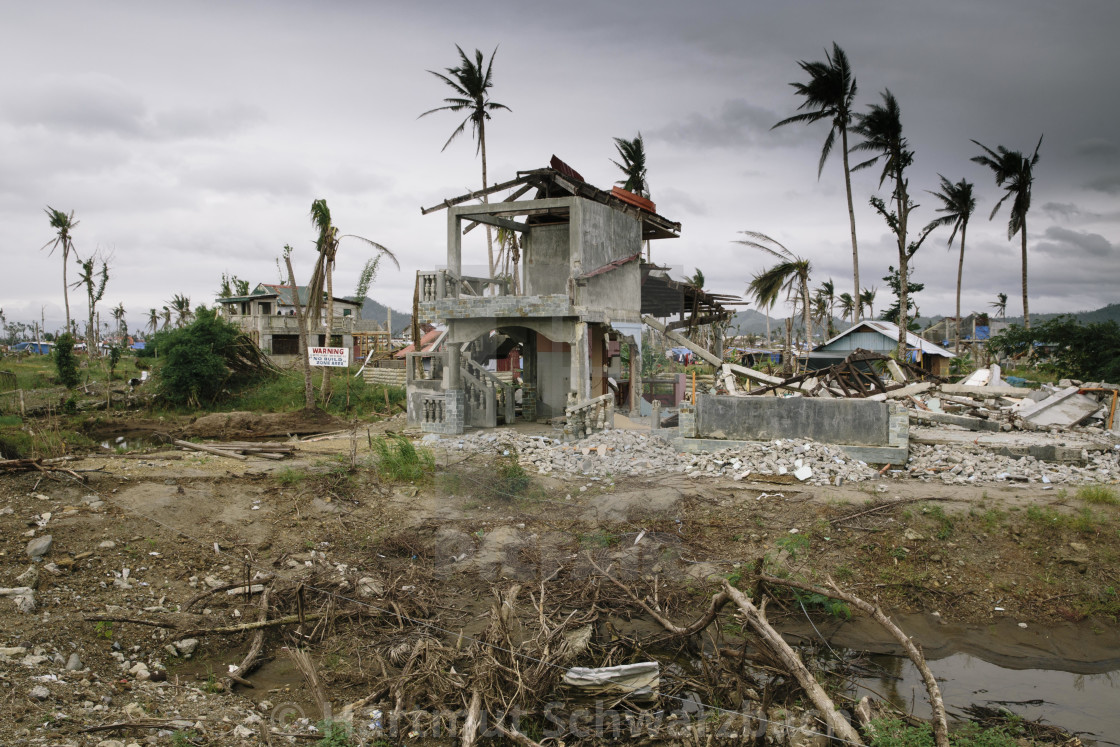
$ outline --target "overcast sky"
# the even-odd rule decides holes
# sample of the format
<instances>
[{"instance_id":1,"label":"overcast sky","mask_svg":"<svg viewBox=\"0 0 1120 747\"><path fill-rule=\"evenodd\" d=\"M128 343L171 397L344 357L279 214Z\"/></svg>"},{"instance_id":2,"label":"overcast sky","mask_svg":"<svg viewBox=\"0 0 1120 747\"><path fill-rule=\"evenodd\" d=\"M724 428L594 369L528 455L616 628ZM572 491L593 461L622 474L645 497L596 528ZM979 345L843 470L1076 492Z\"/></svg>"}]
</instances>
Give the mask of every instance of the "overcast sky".
<instances>
[{"instance_id":1,"label":"overcast sky","mask_svg":"<svg viewBox=\"0 0 1120 747\"><path fill-rule=\"evenodd\" d=\"M1120 3L1111 0L1059 3L1037 0L746 3L742 2L446 3L272 2L63 2L5 3L0 31L0 303L9 320L46 317L48 329L63 326L60 257L38 249L52 237L44 206L76 212L75 245L82 258L97 249L113 256L104 309L123 301L133 327L177 293L211 304L224 270L255 283L278 281L276 258L292 243L297 273L305 281L314 260L308 212L312 199L326 198L338 227L385 244L401 259L402 271L385 268L369 295L402 310L410 309L414 273L445 262L444 214L421 216L420 209L479 186L480 168L469 134L440 150L458 120L453 113L416 116L440 104L447 87L426 71L457 64L454 44L496 52L492 96L513 110L497 112L487 128L491 181L511 179L517 170L544 167L554 152L602 189L618 180L612 136L645 135L651 191L660 213L682 223L682 238L654 243L654 260L705 273L710 291L739 294L768 258L732 243L743 229L765 232L814 262L813 283L832 277L839 292L851 287L851 253L840 160L830 160L816 178L826 124L769 129L801 103L788 84L804 78L796 62L821 59L834 40L846 50L859 83L859 111L889 87L900 101L905 133L917 155L910 176L918 226L932 220L937 174L974 181L979 204L968 234L962 310L984 310L1001 290L1011 297L1008 314L1021 314L1019 243L1007 240L1007 206L987 220L999 194L970 139L1029 152L1045 132L1028 221L1032 312L1077 311L1120 301L1120 136L1117 124ZM889 295L881 278L897 256L885 226L866 204L877 189L877 169L854 175L862 285L879 287L878 308ZM946 230L933 235L914 260L922 314L952 313L956 266ZM361 243L342 243L335 291L350 294L368 253ZM468 236L464 262L485 263L484 232ZM74 316L84 316L84 293L70 292Z\"/></svg>"}]
</instances>

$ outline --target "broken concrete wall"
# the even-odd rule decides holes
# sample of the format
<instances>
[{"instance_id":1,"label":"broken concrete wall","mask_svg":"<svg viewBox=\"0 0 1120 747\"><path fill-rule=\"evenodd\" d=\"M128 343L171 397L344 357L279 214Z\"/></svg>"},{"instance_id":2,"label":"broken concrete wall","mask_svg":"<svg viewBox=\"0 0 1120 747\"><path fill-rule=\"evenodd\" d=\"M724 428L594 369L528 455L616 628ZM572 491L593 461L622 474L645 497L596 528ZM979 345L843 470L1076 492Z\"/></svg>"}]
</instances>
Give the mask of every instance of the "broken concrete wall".
<instances>
[{"instance_id":1,"label":"broken concrete wall","mask_svg":"<svg viewBox=\"0 0 1120 747\"><path fill-rule=\"evenodd\" d=\"M904 463L907 457L908 441L908 417L905 409L893 404L862 399L825 399L801 397L739 397L716 395L699 395L693 411L685 419L682 407L681 434L684 448L698 447L701 442L710 443L701 448L720 448L720 441L766 441L778 439L806 439L841 446L851 457L874 463ZM685 432L686 423L690 433Z\"/></svg>"}]
</instances>

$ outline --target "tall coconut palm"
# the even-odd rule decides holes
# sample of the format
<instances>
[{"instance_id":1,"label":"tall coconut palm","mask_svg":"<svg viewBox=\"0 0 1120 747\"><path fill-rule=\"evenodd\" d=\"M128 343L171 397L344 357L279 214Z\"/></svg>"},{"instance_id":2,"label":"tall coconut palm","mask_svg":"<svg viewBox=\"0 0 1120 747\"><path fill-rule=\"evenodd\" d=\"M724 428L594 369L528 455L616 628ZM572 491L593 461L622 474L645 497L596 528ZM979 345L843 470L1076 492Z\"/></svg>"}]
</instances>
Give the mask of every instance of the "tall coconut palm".
<instances>
[{"instance_id":1,"label":"tall coconut palm","mask_svg":"<svg viewBox=\"0 0 1120 747\"><path fill-rule=\"evenodd\" d=\"M1027 228L1027 214L1030 208L1033 179L1033 167L1038 164L1042 135L1030 158L1020 152L1009 150L1000 144L994 151L975 140L971 141L985 152L970 160L988 167L993 173L997 186L1002 187L1005 193L992 209L989 220L994 218L1000 207L1009 197L1013 198L1008 225L1008 240L1012 239L1017 232L1021 235L1022 281L1022 297L1025 328L1030 329L1028 293Z\"/></svg>"},{"instance_id":2,"label":"tall coconut palm","mask_svg":"<svg viewBox=\"0 0 1120 747\"><path fill-rule=\"evenodd\" d=\"M995 309L1000 318L1006 318L1006 310L1008 298L1008 294L1001 292L997 294L997 300L989 304L991 306Z\"/></svg>"},{"instance_id":3,"label":"tall coconut palm","mask_svg":"<svg viewBox=\"0 0 1120 747\"><path fill-rule=\"evenodd\" d=\"M146 328L146 331L150 334L154 334L157 330L159 325L160 315L156 308L151 308L149 312L148 321Z\"/></svg>"},{"instance_id":4,"label":"tall coconut palm","mask_svg":"<svg viewBox=\"0 0 1120 747\"><path fill-rule=\"evenodd\" d=\"M73 211L68 215L47 205L45 211L48 216L51 227L58 233L54 239L46 243L41 249L50 247L52 256L55 248L62 248L64 301L66 317L66 330L71 331L71 318L68 297L67 265L70 254L73 250L71 232L81 221L75 221Z\"/></svg>"},{"instance_id":5,"label":"tall coconut palm","mask_svg":"<svg viewBox=\"0 0 1120 747\"><path fill-rule=\"evenodd\" d=\"M874 286L871 288L866 288L860 293L859 304L860 314L863 308L868 308L868 318L874 318L874 306L877 290Z\"/></svg>"},{"instance_id":6,"label":"tall coconut palm","mask_svg":"<svg viewBox=\"0 0 1120 747\"><path fill-rule=\"evenodd\" d=\"M122 337L127 334L127 325L125 321L126 312L123 306L123 301L111 310L111 314L116 324L116 333L119 342Z\"/></svg>"},{"instance_id":7,"label":"tall coconut palm","mask_svg":"<svg viewBox=\"0 0 1120 747\"><path fill-rule=\"evenodd\" d=\"M181 294L175 294L169 303L170 309L165 307L166 314L165 319L170 319L170 311L174 311L176 316L176 327L181 328L187 326L191 321L193 317L190 298Z\"/></svg>"},{"instance_id":8,"label":"tall coconut palm","mask_svg":"<svg viewBox=\"0 0 1120 747\"><path fill-rule=\"evenodd\" d=\"M648 198L650 194L647 176L646 156L643 138L640 131L634 139L628 140L624 138L613 138L621 162L612 160L613 164L621 170L625 176L625 180L619 180L616 184L629 191L642 197Z\"/></svg>"},{"instance_id":9,"label":"tall coconut palm","mask_svg":"<svg viewBox=\"0 0 1120 747\"><path fill-rule=\"evenodd\" d=\"M172 316L172 310L169 305L162 306L162 323L161 330L165 330L170 327Z\"/></svg>"},{"instance_id":10,"label":"tall coconut palm","mask_svg":"<svg viewBox=\"0 0 1120 747\"><path fill-rule=\"evenodd\" d=\"M330 336L334 315L333 270L339 244L342 238L352 238L362 241L377 251L379 256L386 256L399 268L399 264L394 254L387 248L369 239L351 234L340 235L339 230L333 223L329 207L325 199L315 199L312 204L310 214L311 225L317 230L316 247L318 256L307 291L307 299L309 326L320 319L324 310L324 294L326 302L324 325L327 346L331 344ZM328 366L324 373L321 395L325 404L331 395L331 370Z\"/></svg>"},{"instance_id":11,"label":"tall coconut palm","mask_svg":"<svg viewBox=\"0 0 1120 747\"><path fill-rule=\"evenodd\" d=\"M827 309L827 322L826 327L827 331L826 336L831 337L834 333L833 319L836 302L835 284L830 277L827 281L823 281L817 292L818 296L826 301Z\"/></svg>"},{"instance_id":12,"label":"tall coconut palm","mask_svg":"<svg viewBox=\"0 0 1120 747\"><path fill-rule=\"evenodd\" d=\"M444 105L422 113L421 117L438 111L465 112L467 115L447 140L442 150L446 149L457 136L463 133L469 121L477 143L476 153L481 155L482 183L483 191L488 187L485 124L491 117L491 112L503 109L510 111L508 106L490 100L490 89L493 85L492 66L497 47L492 52L489 62L484 64L484 54L476 48L473 61L466 55L460 46L455 45L460 57L459 66L446 68L444 73L428 70L453 90L453 95L444 99ZM495 265L492 233L489 224L486 228L489 270L491 278L495 273ZM482 195L483 202L488 204L488 195Z\"/></svg>"},{"instance_id":13,"label":"tall coconut palm","mask_svg":"<svg viewBox=\"0 0 1120 747\"><path fill-rule=\"evenodd\" d=\"M798 65L810 76L806 83L795 82L790 84L804 100L797 110L806 110L779 122L771 129L793 123L811 124L823 120L830 120L830 129L822 148L818 169L818 179L839 133L849 218L853 258L853 297L857 297L860 291L858 249L848 154L848 129L853 117L852 107L857 91L857 84L844 51L834 41L831 52L826 52L826 60L813 62L799 61Z\"/></svg>"},{"instance_id":14,"label":"tall coconut palm","mask_svg":"<svg viewBox=\"0 0 1120 747\"><path fill-rule=\"evenodd\" d=\"M976 201L973 195L973 185L963 178L955 184L939 174L940 184L940 191L931 193L942 203L937 211L945 214L928 224L927 229L948 225L953 227L947 244L950 249L959 229L961 235L956 294L956 321L954 343L954 348L959 347L961 328L961 307L960 303L963 278L963 267L967 226L970 218L976 207Z\"/></svg>"},{"instance_id":15,"label":"tall coconut palm","mask_svg":"<svg viewBox=\"0 0 1120 747\"><path fill-rule=\"evenodd\" d=\"M107 261L97 253L83 261L79 262L79 279L70 286L76 288L84 286L87 292L88 310L87 339L87 354L91 357L97 357L99 353L97 342L96 305L103 297L109 276ZM101 269L96 270L97 259L101 259Z\"/></svg>"},{"instance_id":16,"label":"tall coconut palm","mask_svg":"<svg viewBox=\"0 0 1120 747\"><path fill-rule=\"evenodd\" d=\"M880 177L880 187L887 178L892 182L892 206L889 210L880 197L872 197L870 203L884 219L894 234L899 255L900 303L897 356L901 361L906 355L908 323L907 316L909 305L907 296L909 285L909 262L931 231L930 226L923 230L916 241L908 243L908 224L911 211L917 206L910 199L905 171L911 165L914 155L902 130L900 107L890 90L886 89L882 94L882 103L871 105L866 113L856 115L856 124L852 131L865 138L851 150L873 153L871 158L855 167L853 171L872 166L882 160L883 166Z\"/></svg>"},{"instance_id":17,"label":"tall coconut palm","mask_svg":"<svg viewBox=\"0 0 1120 747\"><path fill-rule=\"evenodd\" d=\"M761 233L750 231L740 231L747 239L734 241L735 243L761 250L777 258L780 262L754 276L747 290L748 295L754 298L759 306L772 307L784 289L788 301L798 299L802 310L806 341L811 341L811 305L809 287L809 277L812 269L810 261L795 255L775 239ZM797 300L793 304L796 311Z\"/></svg>"}]
</instances>

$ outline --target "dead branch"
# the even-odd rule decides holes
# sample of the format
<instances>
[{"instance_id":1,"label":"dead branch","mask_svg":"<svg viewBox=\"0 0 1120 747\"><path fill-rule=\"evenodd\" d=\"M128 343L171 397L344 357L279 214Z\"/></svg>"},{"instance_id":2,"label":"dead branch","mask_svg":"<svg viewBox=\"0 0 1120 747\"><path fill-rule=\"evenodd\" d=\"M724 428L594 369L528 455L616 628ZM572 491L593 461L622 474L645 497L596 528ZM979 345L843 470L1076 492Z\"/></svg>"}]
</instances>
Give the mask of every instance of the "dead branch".
<instances>
[{"instance_id":1,"label":"dead branch","mask_svg":"<svg viewBox=\"0 0 1120 747\"><path fill-rule=\"evenodd\" d=\"M471 747L476 741L480 725L481 709L481 695L478 689L474 688L472 692L471 700L461 734L461 747Z\"/></svg>"},{"instance_id":2,"label":"dead branch","mask_svg":"<svg viewBox=\"0 0 1120 747\"><path fill-rule=\"evenodd\" d=\"M796 653L784 640L779 633L770 626L765 615L765 601L761 607L756 607L749 598L733 586L725 579L723 583L724 592L742 611L749 627L770 650L777 656L788 671L793 675L833 732L836 737L854 745L863 745L859 734L838 711L834 703Z\"/></svg>"},{"instance_id":3,"label":"dead branch","mask_svg":"<svg viewBox=\"0 0 1120 747\"><path fill-rule=\"evenodd\" d=\"M91 733L116 730L141 729L180 729L187 723L182 720L171 720L143 719L141 720L110 723L79 729L76 733Z\"/></svg>"},{"instance_id":4,"label":"dead branch","mask_svg":"<svg viewBox=\"0 0 1120 747\"><path fill-rule=\"evenodd\" d=\"M680 626L674 623L653 607L640 598L628 587L609 574L609 567L606 571L596 564L593 558L588 554L588 560L595 570L610 581L621 590L633 601L639 605L671 634L675 636L687 637L695 634L707 627L715 618L724 605L731 599L725 592L720 592L713 596L706 611L700 618L685 626Z\"/></svg>"},{"instance_id":5,"label":"dead branch","mask_svg":"<svg viewBox=\"0 0 1120 747\"><path fill-rule=\"evenodd\" d=\"M946 501L959 500L955 498L945 497L914 497L886 502L858 512L835 518L830 520L830 524L836 525L840 522L845 522L858 517L897 506L919 502Z\"/></svg>"},{"instance_id":6,"label":"dead branch","mask_svg":"<svg viewBox=\"0 0 1120 747\"><path fill-rule=\"evenodd\" d=\"M235 459L242 461L246 461L247 457L229 450L203 445L181 440L173 440L173 444L184 448L208 453Z\"/></svg>"},{"instance_id":7,"label":"dead branch","mask_svg":"<svg viewBox=\"0 0 1120 747\"><path fill-rule=\"evenodd\" d=\"M844 601L869 615L877 622L900 644L922 676L931 705L935 742L938 747L949 747L947 717L943 699L935 678L928 666L920 647L897 626L882 610L878 605L874 605L850 593L842 591L829 576L828 581L828 588L767 576L759 576L768 583L790 587Z\"/></svg>"},{"instance_id":8,"label":"dead branch","mask_svg":"<svg viewBox=\"0 0 1120 747\"><path fill-rule=\"evenodd\" d=\"M330 711L329 701L318 678L315 666L310 657L303 649L285 647L281 649L289 656L300 671L315 698L321 714L325 717Z\"/></svg>"},{"instance_id":9,"label":"dead branch","mask_svg":"<svg viewBox=\"0 0 1120 747\"><path fill-rule=\"evenodd\" d=\"M217 593L231 589L239 588L243 588L247 586L246 581L242 580L225 584L212 588L208 588L192 597L183 607L183 611L187 611L198 602L207 597ZM274 577L272 574L268 574L254 580L258 582L269 580Z\"/></svg>"},{"instance_id":10,"label":"dead branch","mask_svg":"<svg viewBox=\"0 0 1120 747\"><path fill-rule=\"evenodd\" d=\"M243 678L254 666L255 662L263 647L264 629L259 627L255 632L248 651L240 664L228 674L229 679L244 686L253 687L252 683ZM263 592L259 605L258 623L267 620L269 605L269 600L272 590L271 586Z\"/></svg>"},{"instance_id":11,"label":"dead branch","mask_svg":"<svg viewBox=\"0 0 1120 747\"><path fill-rule=\"evenodd\" d=\"M524 747L543 747L540 743L533 740L516 730L516 728L507 728L499 723L494 727L510 740L517 744L524 745Z\"/></svg>"},{"instance_id":12,"label":"dead branch","mask_svg":"<svg viewBox=\"0 0 1120 747\"><path fill-rule=\"evenodd\" d=\"M259 629L287 625L307 621L314 621L328 616L328 613L309 613L302 615L289 615L284 617L229 626L209 627L187 627L193 620L149 619L112 615L88 615L83 617L83 621L92 622L104 621L113 622L120 622L172 629L182 636L200 636L212 634L223 635L254 631ZM351 609L330 612L330 617L344 616L356 612Z\"/></svg>"}]
</instances>

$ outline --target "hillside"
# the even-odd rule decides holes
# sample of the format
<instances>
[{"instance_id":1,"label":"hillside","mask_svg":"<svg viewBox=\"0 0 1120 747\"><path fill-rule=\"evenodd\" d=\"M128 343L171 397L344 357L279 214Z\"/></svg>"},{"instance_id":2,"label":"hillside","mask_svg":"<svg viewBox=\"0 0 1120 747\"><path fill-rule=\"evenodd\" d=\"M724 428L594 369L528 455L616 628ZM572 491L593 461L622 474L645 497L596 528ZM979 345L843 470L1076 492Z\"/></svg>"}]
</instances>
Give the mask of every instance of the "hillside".
<instances>
[{"instance_id":1,"label":"hillside","mask_svg":"<svg viewBox=\"0 0 1120 747\"><path fill-rule=\"evenodd\" d=\"M365 320L375 320L383 323L386 319L387 307L367 296L361 311L361 318ZM392 332L396 335L408 333L411 322L411 314L392 309Z\"/></svg>"}]
</instances>

